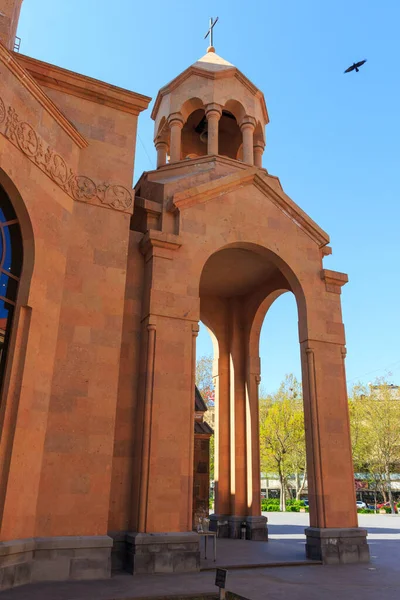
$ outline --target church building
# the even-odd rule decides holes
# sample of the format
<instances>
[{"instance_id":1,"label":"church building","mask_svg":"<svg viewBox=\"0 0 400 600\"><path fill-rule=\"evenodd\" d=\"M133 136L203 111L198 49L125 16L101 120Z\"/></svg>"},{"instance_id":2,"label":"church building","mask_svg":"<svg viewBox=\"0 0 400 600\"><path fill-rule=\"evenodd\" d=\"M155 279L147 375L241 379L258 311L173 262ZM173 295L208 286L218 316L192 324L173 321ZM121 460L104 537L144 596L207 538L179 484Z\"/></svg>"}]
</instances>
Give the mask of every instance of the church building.
<instances>
[{"instance_id":1,"label":"church building","mask_svg":"<svg viewBox=\"0 0 400 600\"><path fill-rule=\"evenodd\" d=\"M150 98L15 52L15 37L22 0L0 0L0 480L0 589L38 581L110 578L112 567L135 573L198 571L200 564L199 535L193 528L197 492L204 493L204 459L197 460L195 434L208 438L194 400L197 333L200 319L209 329L214 341L215 425L215 514L210 516L212 528L222 519L227 525L223 534L235 540L245 522L247 540L268 540L268 523L261 513L258 402L260 375L259 336L264 317L276 298L287 291L295 295L298 311L307 451L310 525L306 530L306 556L333 564L369 561L365 530L358 528L345 379L345 337L339 296L348 276L323 268L323 258L331 252L328 235L285 193L279 180L262 166L269 117L263 93L235 66L216 54L214 47L159 91L152 112L157 163L132 186L138 115L148 107Z\"/></svg>"}]
</instances>

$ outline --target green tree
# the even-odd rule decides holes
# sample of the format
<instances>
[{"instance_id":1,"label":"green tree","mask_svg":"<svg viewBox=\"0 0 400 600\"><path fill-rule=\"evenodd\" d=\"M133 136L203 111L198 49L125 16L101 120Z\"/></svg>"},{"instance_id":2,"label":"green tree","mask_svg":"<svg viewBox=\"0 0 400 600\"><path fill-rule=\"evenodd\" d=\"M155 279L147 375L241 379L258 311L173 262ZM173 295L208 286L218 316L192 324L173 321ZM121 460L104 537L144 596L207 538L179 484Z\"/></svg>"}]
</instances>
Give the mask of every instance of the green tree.
<instances>
[{"instance_id":1,"label":"green tree","mask_svg":"<svg viewBox=\"0 0 400 600\"><path fill-rule=\"evenodd\" d=\"M360 384L356 384L353 388L351 395L349 397L349 411L352 449L354 472L361 473L369 471L372 446L372 441L370 433L370 423L367 417L368 391L366 387Z\"/></svg>"},{"instance_id":2,"label":"green tree","mask_svg":"<svg viewBox=\"0 0 400 600\"><path fill-rule=\"evenodd\" d=\"M260 400L260 452L262 471L278 473L281 491L280 498L280 510L286 510L286 500L289 476L298 474L298 479L301 472L304 481L297 489L298 497L303 489L306 475L305 456L305 444L304 421L300 384L293 375L288 375L275 394Z\"/></svg>"},{"instance_id":3,"label":"green tree","mask_svg":"<svg viewBox=\"0 0 400 600\"><path fill-rule=\"evenodd\" d=\"M368 473L368 479L374 482L375 489L380 489L385 500L390 502L392 513L395 513L391 487L391 474L400 467L400 392L383 379L378 379L375 384L367 387L359 385L353 389L349 402L350 421L352 438L353 459L355 471Z\"/></svg>"},{"instance_id":4,"label":"green tree","mask_svg":"<svg viewBox=\"0 0 400 600\"><path fill-rule=\"evenodd\" d=\"M213 481L214 479L214 450L215 446L214 441L214 434L213 434L210 439L210 466L209 464L210 471L209 469L210 475L210 480Z\"/></svg>"}]
</instances>

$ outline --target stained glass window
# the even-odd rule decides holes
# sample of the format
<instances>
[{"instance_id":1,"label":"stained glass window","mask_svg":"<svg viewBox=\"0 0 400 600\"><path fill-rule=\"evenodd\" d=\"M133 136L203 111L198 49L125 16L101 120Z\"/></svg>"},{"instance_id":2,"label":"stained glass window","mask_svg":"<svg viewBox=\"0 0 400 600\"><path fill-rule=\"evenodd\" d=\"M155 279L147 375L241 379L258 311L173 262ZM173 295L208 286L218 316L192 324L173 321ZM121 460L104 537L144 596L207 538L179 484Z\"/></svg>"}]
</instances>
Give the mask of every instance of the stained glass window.
<instances>
[{"instance_id":1,"label":"stained glass window","mask_svg":"<svg viewBox=\"0 0 400 600\"><path fill-rule=\"evenodd\" d=\"M22 265L22 241L19 223L10 201L4 189L0 186L0 388L2 384L5 368L8 347L17 295L19 281Z\"/></svg>"}]
</instances>

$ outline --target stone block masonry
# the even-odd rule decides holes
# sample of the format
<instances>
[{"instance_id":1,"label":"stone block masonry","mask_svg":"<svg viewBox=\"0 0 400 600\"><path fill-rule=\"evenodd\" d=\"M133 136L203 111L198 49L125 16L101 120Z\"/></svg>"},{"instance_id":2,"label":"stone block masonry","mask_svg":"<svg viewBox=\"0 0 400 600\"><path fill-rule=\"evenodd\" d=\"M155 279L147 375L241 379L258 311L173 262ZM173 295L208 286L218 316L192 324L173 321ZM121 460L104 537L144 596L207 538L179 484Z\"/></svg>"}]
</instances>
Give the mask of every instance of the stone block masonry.
<instances>
[{"instance_id":1,"label":"stone block masonry","mask_svg":"<svg viewBox=\"0 0 400 600\"><path fill-rule=\"evenodd\" d=\"M109 578L111 573L111 551L113 540L107 536L62 536L50 538L34 538L0 543L0 591L19 585L42 581L90 580Z\"/></svg>"}]
</instances>

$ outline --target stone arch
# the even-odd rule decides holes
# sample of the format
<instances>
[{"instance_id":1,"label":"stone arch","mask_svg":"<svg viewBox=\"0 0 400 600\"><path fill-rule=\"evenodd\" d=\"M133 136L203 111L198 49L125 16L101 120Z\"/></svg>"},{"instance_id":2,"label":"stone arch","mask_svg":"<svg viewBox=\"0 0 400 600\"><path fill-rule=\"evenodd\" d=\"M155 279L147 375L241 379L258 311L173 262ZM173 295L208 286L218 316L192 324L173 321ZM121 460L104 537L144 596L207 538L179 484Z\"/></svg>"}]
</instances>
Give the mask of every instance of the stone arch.
<instances>
[{"instance_id":1,"label":"stone arch","mask_svg":"<svg viewBox=\"0 0 400 600\"><path fill-rule=\"evenodd\" d=\"M198 97L194 97L185 101L182 105L179 112L181 113L185 121L186 122L190 115L195 111L200 109L205 110L204 102Z\"/></svg>"},{"instance_id":2,"label":"stone arch","mask_svg":"<svg viewBox=\"0 0 400 600\"><path fill-rule=\"evenodd\" d=\"M304 320L304 327L306 327L307 314L306 297L299 278L292 267L275 252L265 245L248 241L235 241L212 249L204 258L199 268L199 286L201 291L201 280L204 269L211 257L223 250L236 249L247 250L257 255L262 256L275 265L286 281L288 287L286 291L292 291L296 299L299 317L299 321ZM259 292L262 296L257 300L261 304L264 300L266 296L263 288L261 287Z\"/></svg>"},{"instance_id":3,"label":"stone arch","mask_svg":"<svg viewBox=\"0 0 400 600\"><path fill-rule=\"evenodd\" d=\"M259 305L254 315L253 321L250 329L249 340L249 344L250 352L254 351L258 351L260 341L260 337L261 331L264 321L269 309L275 301L281 296L289 291L288 289L277 289L274 291L267 295L264 299Z\"/></svg>"},{"instance_id":4,"label":"stone arch","mask_svg":"<svg viewBox=\"0 0 400 600\"><path fill-rule=\"evenodd\" d=\"M23 260L18 292L18 305L26 304L28 300L30 284L33 272L35 251L34 242L34 237L32 223L28 211L20 193L12 180L1 167L0 170L0 184L7 196L14 210L18 220L21 231L22 242L23 246Z\"/></svg>"},{"instance_id":5,"label":"stone arch","mask_svg":"<svg viewBox=\"0 0 400 600\"><path fill-rule=\"evenodd\" d=\"M6 325L4 340L5 344L0 376L0 426L1 438L0 471L1 490L0 499L0 516L3 510L9 472L8 468L10 459L19 399L19 383L14 389L14 398L8 398L9 390L13 387L10 383L13 371L20 368L24 361L29 327L30 311L27 307L34 264L35 249L32 223L25 204L17 188L14 183L4 170L0 169L0 200L4 199L4 205L9 202L19 227L20 248L22 261L18 285L15 296L15 302L12 310L7 312L10 320ZM6 422L8 427L3 427Z\"/></svg>"},{"instance_id":6,"label":"stone arch","mask_svg":"<svg viewBox=\"0 0 400 600\"><path fill-rule=\"evenodd\" d=\"M163 116L160 121L155 138L157 140L167 141L169 136L167 120L165 116Z\"/></svg>"},{"instance_id":7,"label":"stone arch","mask_svg":"<svg viewBox=\"0 0 400 600\"><path fill-rule=\"evenodd\" d=\"M260 381L259 332L265 313L276 298L286 291L292 291L296 298L300 320L306 320L305 296L297 274L278 254L266 246L250 242L236 241L211 249L199 268L200 317L214 332L219 344L219 359L216 371L216 409L215 468L216 514L239 514L254 518L260 518L260 464L258 430L258 386ZM262 521L257 535L263 535ZM238 533L234 530L230 535L235 537ZM232 526L236 527L234 520Z\"/></svg>"},{"instance_id":8,"label":"stone arch","mask_svg":"<svg viewBox=\"0 0 400 600\"><path fill-rule=\"evenodd\" d=\"M181 136L181 159L185 159L189 157L196 158L207 154L207 120L205 114L205 108L201 98L192 98L183 103L180 111L184 120Z\"/></svg>"},{"instance_id":9,"label":"stone arch","mask_svg":"<svg viewBox=\"0 0 400 600\"><path fill-rule=\"evenodd\" d=\"M238 124L240 125L246 114L246 111L244 107L239 101L232 99L226 102L224 106L224 109L229 112L233 114Z\"/></svg>"},{"instance_id":10,"label":"stone arch","mask_svg":"<svg viewBox=\"0 0 400 600\"><path fill-rule=\"evenodd\" d=\"M265 145L265 131L260 121L258 121L255 128L254 135L254 145L261 144Z\"/></svg>"}]
</instances>

